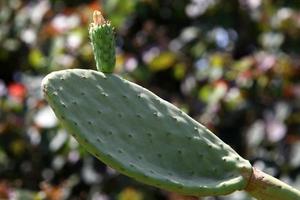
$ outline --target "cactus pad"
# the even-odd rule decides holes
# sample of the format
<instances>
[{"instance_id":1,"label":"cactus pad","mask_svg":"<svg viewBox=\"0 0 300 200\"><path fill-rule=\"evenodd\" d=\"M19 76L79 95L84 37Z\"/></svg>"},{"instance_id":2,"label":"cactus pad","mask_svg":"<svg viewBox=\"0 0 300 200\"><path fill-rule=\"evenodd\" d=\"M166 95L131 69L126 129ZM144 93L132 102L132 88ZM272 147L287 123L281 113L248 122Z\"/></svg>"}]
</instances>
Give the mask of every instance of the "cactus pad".
<instances>
[{"instance_id":1,"label":"cactus pad","mask_svg":"<svg viewBox=\"0 0 300 200\"><path fill-rule=\"evenodd\" d=\"M92 154L100 160L122 173L142 182L168 190L186 194L200 196L226 194L246 188L247 180L242 174L251 172L251 166L249 162L238 155L235 151L207 129L174 106L144 88L113 74L106 74L90 70L73 69L50 73L43 81L42 87L46 98L56 114L71 134Z\"/></svg>"}]
</instances>

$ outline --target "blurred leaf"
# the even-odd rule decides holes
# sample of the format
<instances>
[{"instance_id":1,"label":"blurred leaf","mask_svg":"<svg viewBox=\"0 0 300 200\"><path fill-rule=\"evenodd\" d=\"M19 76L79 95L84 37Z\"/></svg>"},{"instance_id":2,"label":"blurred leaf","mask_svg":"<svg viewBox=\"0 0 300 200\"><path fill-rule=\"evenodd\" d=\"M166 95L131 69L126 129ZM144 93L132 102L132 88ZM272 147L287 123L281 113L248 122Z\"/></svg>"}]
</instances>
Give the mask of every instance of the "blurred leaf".
<instances>
[{"instance_id":1,"label":"blurred leaf","mask_svg":"<svg viewBox=\"0 0 300 200\"><path fill-rule=\"evenodd\" d=\"M134 8L137 2L137 0L108 0L104 1L104 9L107 15L109 15L109 19L111 22L115 27L119 27L123 25L125 20L128 15L134 11Z\"/></svg>"},{"instance_id":2,"label":"blurred leaf","mask_svg":"<svg viewBox=\"0 0 300 200\"><path fill-rule=\"evenodd\" d=\"M7 161L8 158L6 153L0 146L0 166L3 165L7 164L7 163L8 159ZM1 131L0 133L1 135Z\"/></svg>"},{"instance_id":3,"label":"blurred leaf","mask_svg":"<svg viewBox=\"0 0 300 200\"><path fill-rule=\"evenodd\" d=\"M118 196L118 200L142 200L144 199L142 193L133 188L125 188Z\"/></svg>"},{"instance_id":4,"label":"blurred leaf","mask_svg":"<svg viewBox=\"0 0 300 200\"><path fill-rule=\"evenodd\" d=\"M297 76L300 74L299 72L297 73L295 73L295 70L292 65L290 57L286 56L281 56L278 60L276 65L275 66L275 70L277 74L282 76L286 78L289 78Z\"/></svg>"},{"instance_id":5,"label":"blurred leaf","mask_svg":"<svg viewBox=\"0 0 300 200\"><path fill-rule=\"evenodd\" d=\"M205 54L206 46L202 40L201 40L191 47L191 52L194 57L197 58L201 57L203 54L204 52Z\"/></svg>"},{"instance_id":6,"label":"blurred leaf","mask_svg":"<svg viewBox=\"0 0 300 200\"><path fill-rule=\"evenodd\" d=\"M29 54L29 58L28 56L29 62L33 67L38 68L44 65L45 60L43 55L41 51L38 49L32 49Z\"/></svg>"},{"instance_id":7,"label":"blurred leaf","mask_svg":"<svg viewBox=\"0 0 300 200\"><path fill-rule=\"evenodd\" d=\"M177 63L174 68L173 74L174 74L175 79L180 80L182 80L184 78L186 71L186 67L185 63Z\"/></svg>"},{"instance_id":8,"label":"blurred leaf","mask_svg":"<svg viewBox=\"0 0 300 200\"><path fill-rule=\"evenodd\" d=\"M15 140L10 144L10 147L13 153L17 156L18 156L24 153L26 146L25 142L23 140L19 139Z\"/></svg>"},{"instance_id":9,"label":"blurred leaf","mask_svg":"<svg viewBox=\"0 0 300 200\"><path fill-rule=\"evenodd\" d=\"M223 67L225 63L225 57L223 55L219 54L213 54L210 58L211 67L212 66L219 67Z\"/></svg>"},{"instance_id":10,"label":"blurred leaf","mask_svg":"<svg viewBox=\"0 0 300 200\"><path fill-rule=\"evenodd\" d=\"M214 88L210 85L206 85L202 87L201 87L198 93L198 97L201 101L206 102L208 102L210 95L213 89Z\"/></svg>"},{"instance_id":11,"label":"blurred leaf","mask_svg":"<svg viewBox=\"0 0 300 200\"><path fill-rule=\"evenodd\" d=\"M154 72L164 70L169 68L172 67L176 60L176 55L174 53L170 52L162 52L162 53L157 56L158 57L153 58L153 59L149 64L149 69Z\"/></svg>"},{"instance_id":12,"label":"blurred leaf","mask_svg":"<svg viewBox=\"0 0 300 200\"><path fill-rule=\"evenodd\" d=\"M239 109L239 105L240 105L245 102L244 101L244 100L240 91L238 88L231 88L227 93L224 100L225 100L226 106L231 110Z\"/></svg>"},{"instance_id":13,"label":"blurred leaf","mask_svg":"<svg viewBox=\"0 0 300 200\"><path fill-rule=\"evenodd\" d=\"M14 199L19 200L42 200L42 196L41 198L37 193L27 190L16 189L15 193L17 194L15 194L16 198Z\"/></svg>"},{"instance_id":14,"label":"blurred leaf","mask_svg":"<svg viewBox=\"0 0 300 200\"><path fill-rule=\"evenodd\" d=\"M244 71L248 69L254 64L254 60L250 57L246 57L242 59L237 61L237 62L234 63L234 69L238 71Z\"/></svg>"}]
</instances>

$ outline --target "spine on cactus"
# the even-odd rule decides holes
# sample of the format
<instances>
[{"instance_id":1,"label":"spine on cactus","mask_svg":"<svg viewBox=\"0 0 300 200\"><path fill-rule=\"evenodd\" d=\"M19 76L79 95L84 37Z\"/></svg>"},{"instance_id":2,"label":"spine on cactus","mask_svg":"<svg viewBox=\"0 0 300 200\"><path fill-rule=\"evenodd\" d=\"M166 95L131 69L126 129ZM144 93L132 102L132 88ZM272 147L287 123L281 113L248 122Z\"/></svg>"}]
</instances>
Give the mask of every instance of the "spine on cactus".
<instances>
[{"instance_id":1,"label":"spine on cactus","mask_svg":"<svg viewBox=\"0 0 300 200\"><path fill-rule=\"evenodd\" d=\"M105 20L102 15L100 11L94 11L93 17L93 21L90 26L89 31L89 33L96 63L97 70L106 73L112 73L114 69L115 65L115 42L114 29L110 23L110 22Z\"/></svg>"}]
</instances>

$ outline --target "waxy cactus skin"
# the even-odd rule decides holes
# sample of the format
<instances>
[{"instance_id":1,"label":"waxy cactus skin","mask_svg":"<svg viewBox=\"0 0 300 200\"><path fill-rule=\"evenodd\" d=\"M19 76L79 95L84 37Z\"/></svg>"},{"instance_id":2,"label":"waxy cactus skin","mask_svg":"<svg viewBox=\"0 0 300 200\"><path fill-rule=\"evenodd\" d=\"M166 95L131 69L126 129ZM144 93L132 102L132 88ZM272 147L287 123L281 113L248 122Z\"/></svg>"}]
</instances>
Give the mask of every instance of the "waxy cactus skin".
<instances>
[{"instance_id":1,"label":"waxy cactus skin","mask_svg":"<svg viewBox=\"0 0 300 200\"><path fill-rule=\"evenodd\" d=\"M121 172L142 182L169 190L191 195L201 196L212 195L223 195L245 188L247 180L243 177L243 173L251 174L251 165L206 128L171 104L163 100L149 91L137 85L115 75L107 74L90 70L73 69L51 73L43 80L43 88L45 96L52 108L68 130L89 152L105 163Z\"/></svg>"}]
</instances>

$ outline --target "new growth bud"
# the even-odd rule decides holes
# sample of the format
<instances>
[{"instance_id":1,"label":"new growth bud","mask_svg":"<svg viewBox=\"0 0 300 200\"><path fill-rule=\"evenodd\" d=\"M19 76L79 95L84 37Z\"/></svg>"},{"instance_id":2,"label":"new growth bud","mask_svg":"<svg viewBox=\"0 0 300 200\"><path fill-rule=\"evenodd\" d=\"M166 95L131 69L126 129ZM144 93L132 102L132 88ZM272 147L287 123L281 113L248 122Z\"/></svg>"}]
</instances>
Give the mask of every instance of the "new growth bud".
<instances>
[{"instance_id":1,"label":"new growth bud","mask_svg":"<svg viewBox=\"0 0 300 200\"><path fill-rule=\"evenodd\" d=\"M94 11L93 16L93 21L92 25L95 26L103 25L105 22L106 24L105 20L100 11Z\"/></svg>"},{"instance_id":2,"label":"new growth bud","mask_svg":"<svg viewBox=\"0 0 300 200\"><path fill-rule=\"evenodd\" d=\"M94 11L93 16L93 21L90 26L89 33L96 63L97 70L106 73L112 73L114 69L115 65L115 39L113 27L111 26L110 22L105 20L100 11Z\"/></svg>"}]
</instances>

